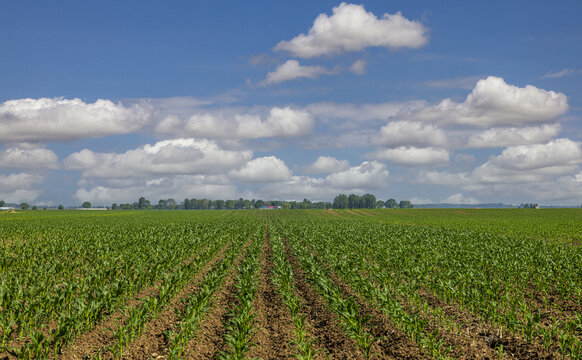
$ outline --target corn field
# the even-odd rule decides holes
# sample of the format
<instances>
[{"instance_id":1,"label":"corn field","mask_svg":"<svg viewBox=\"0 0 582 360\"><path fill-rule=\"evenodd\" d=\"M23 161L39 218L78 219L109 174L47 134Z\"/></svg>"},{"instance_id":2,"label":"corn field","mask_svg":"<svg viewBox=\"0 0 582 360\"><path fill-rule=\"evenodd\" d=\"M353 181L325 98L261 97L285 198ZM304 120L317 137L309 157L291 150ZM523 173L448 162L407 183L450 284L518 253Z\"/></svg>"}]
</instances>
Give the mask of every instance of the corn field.
<instances>
[{"instance_id":1,"label":"corn field","mask_svg":"<svg viewBox=\"0 0 582 360\"><path fill-rule=\"evenodd\" d=\"M582 359L582 211L575 209L535 210L380 210L161 211L88 213L40 211L0 215L0 359L432 359Z\"/></svg>"}]
</instances>

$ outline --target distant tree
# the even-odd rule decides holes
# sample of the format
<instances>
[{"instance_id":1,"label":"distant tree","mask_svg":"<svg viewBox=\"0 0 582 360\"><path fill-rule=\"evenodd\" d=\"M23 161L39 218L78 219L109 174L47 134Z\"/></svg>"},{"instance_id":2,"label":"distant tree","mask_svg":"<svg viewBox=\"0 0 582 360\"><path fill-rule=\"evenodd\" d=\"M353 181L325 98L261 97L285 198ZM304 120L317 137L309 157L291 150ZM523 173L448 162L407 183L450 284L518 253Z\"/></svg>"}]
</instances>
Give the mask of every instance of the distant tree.
<instances>
[{"instance_id":1,"label":"distant tree","mask_svg":"<svg viewBox=\"0 0 582 360\"><path fill-rule=\"evenodd\" d=\"M63 210L64 208L64 207L62 204L58 206L58 210Z\"/></svg>"},{"instance_id":2,"label":"distant tree","mask_svg":"<svg viewBox=\"0 0 582 360\"><path fill-rule=\"evenodd\" d=\"M144 198L145 197L140 197L138 200L138 208L144 210L142 209L147 209L151 207L151 205L150 201Z\"/></svg>"},{"instance_id":3,"label":"distant tree","mask_svg":"<svg viewBox=\"0 0 582 360\"><path fill-rule=\"evenodd\" d=\"M4 200L0 200L0 207L5 207L6 205L5 201Z\"/></svg>"},{"instance_id":4,"label":"distant tree","mask_svg":"<svg viewBox=\"0 0 582 360\"><path fill-rule=\"evenodd\" d=\"M33 210L38 210L38 207L37 206L33 206L32 209Z\"/></svg>"},{"instance_id":5,"label":"distant tree","mask_svg":"<svg viewBox=\"0 0 582 360\"><path fill-rule=\"evenodd\" d=\"M113 203L111 209L114 210L118 210L119 207L117 203Z\"/></svg>"},{"instance_id":6,"label":"distant tree","mask_svg":"<svg viewBox=\"0 0 582 360\"><path fill-rule=\"evenodd\" d=\"M27 203L24 202L20 204L20 208L23 210L28 210L30 207L31 206Z\"/></svg>"},{"instance_id":7,"label":"distant tree","mask_svg":"<svg viewBox=\"0 0 582 360\"><path fill-rule=\"evenodd\" d=\"M393 208L397 207L398 204L396 200L394 199L390 199L385 202L385 207L388 208Z\"/></svg>"},{"instance_id":8,"label":"distant tree","mask_svg":"<svg viewBox=\"0 0 582 360\"><path fill-rule=\"evenodd\" d=\"M166 208L166 200L162 199L161 198L158 202L157 208L161 210ZM187 202L188 206L190 202L188 199L185 199L185 205L187 200Z\"/></svg>"},{"instance_id":9,"label":"distant tree","mask_svg":"<svg viewBox=\"0 0 582 360\"><path fill-rule=\"evenodd\" d=\"M126 204L121 204L120 207L124 210L128 210L132 209L132 205L128 203L124 203Z\"/></svg>"},{"instance_id":10,"label":"distant tree","mask_svg":"<svg viewBox=\"0 0 582 360\"><path fill-rule=\"evenodd\" d=\"M82 204L82 208L91 208L92 206L91 202L86 201Z\"/></svg>"},{"instance_id":11,"label":"distant tree","mask_svg":"<svg viewBox=\"0 0 582 360\"><path fill-rule=\"evenodd\" d=\"M369 209L373 209L376 208L376 198L374 195L367 193L361 198L361 207Z\"/></svg>"},{"instance_id":12,"label":"distant tree","mask_svg":"<svg viewBox=\"0 0 582 360\"><path fill-rule=\"evenodd\" d=\"M344 194L338 194L334 199L333 204L333 208L340 209L344 209L348 207L349 201L348 196Z\"/></svg>"},{"instance_id":13,"label":"distant tree","mask_svg":"<svg viewBox=\"0 0 582 360\"><path fill-rule=\"evenodd\" d=\"M166 208L171 210L179 208L176 202L173 198L170 198L166 200Z\"/></svg>"},{"instance_id":14,"label":"distant tree","mask_svg":"<svg viewBox=\"0 0 582 360\"><path fill-rule=\"evenodd\" d=\"M382 200L378 200L376 203L376 207L379 208L384 208L384 206L385 202Z\"/></svg>"},{"instance_id":15,"label":"distant tree","mask_svg":"<svg viewBox=\"0 0 582 360\"><path fill-rule=\"evenodd\" d=\"M360 206L360 198L359 196L354 194L350 194L348 197L348 208L352 209L359 208Z\"/></svg>"},{"instance_id":16,"label":"distant tree","mask_svg":"<svg viewBox=\"0 0 582 360\"><path fill-rule=\"evenodd\" d=\"M230 210L235 209L235 204L237 203L233 200L226 200L225 205L226 208Z\"/></svg>"},{"instance_id":17,"label":"distant tree","mask_svg":"<svg viewBox=\"0 0 582 360\"><path fill-rule=\"evenodd\" d=\"M223 200L216 200L215 203L215 208L221 210L225 208L225 201Z\"/></svg>"},{"instance_id":18,"label":"distant tree","mask_svg":"<svg viewBox=\"0 0 582 360\"><path fill-rule=\"evenodd\" d=\"M401 200L399 204L399 207L402 208L413 208L413 207L412 203L408 200Z\"/></svg>"},{"instance_id":19,"label":"distant tree","mask_svg":"<svg viewBox=\"0 0 582 360\"><path fill-rule=\"evenodd\" d=\"M265 206L265 201L264 201L260 199L255 201L255 208L263 208L261 207Z\"/></svg>"}]
</instances>

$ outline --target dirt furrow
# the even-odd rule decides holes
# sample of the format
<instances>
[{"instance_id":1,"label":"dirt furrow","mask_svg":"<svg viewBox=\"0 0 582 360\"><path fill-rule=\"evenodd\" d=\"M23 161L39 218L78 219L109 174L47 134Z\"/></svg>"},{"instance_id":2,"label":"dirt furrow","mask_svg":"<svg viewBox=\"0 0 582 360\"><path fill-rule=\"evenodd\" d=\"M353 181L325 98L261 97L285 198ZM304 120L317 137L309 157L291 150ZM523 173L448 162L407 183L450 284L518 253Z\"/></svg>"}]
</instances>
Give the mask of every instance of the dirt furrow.
<instances>
[{"instance_id":1,"label":"dirt furrow","mask_svg":"<svg viewBox=\"0 0 582 360\"><path fill-rule=\"evenodd\" d=\"M98 325L89 331L82 334L76 338L70 345L63 349L63 353L57 358L65 360L69 360L92 357L100 353L103 354L107 352L106 348L114 343L114 330L121 324L125 323L126 319L119 311L116 312L102 320ZM158 280L155 284L144 289L130 299L125 302L125 307L133 307L137 306L145 299L150 296L156 296L159 292L158 287L162 280ZM196 255L184 261L184 264L189 264ZM222 256L227 246L220 250L217 256ZM208 251L209 247L205 246L201 251Z\"/></svg>"},{"instance_id":2,"label":"dirt furrow","mask_svg":"<svg viewBox=\"0 0 582 360\"><path fill-rule=\"evenodd\" d=\"M169 340L165 333L172 329L178 320L178 314L185 310L186 306L185 300L188 295L198 291L200 285L206 275L214 266L224 259L224 254L229 246L225 246L216 256L201 269L194 279L175 296L164 310L160 312L156 319L147 323L144 327L142 334L131 344L123 352L127 354L126 358L131 359L145 359L158 358L168 353Z\"/></svg>"},{"instance_id":3,"label":"dirt furrow","mask_svg":"<svg viewBox=\"0 0 582 360\"><path fill-rule=\"evenodd\" d=\"M448 316L454 319L457 323L462 325L461 334L477 343L479 348L483 348L485 345L493 349L503 345L503 350L507 358L530 359L552 359L562 357L558 354L553 354L544 349L541 345L528 343L524 339L505 333L501 329L481 320L476 316L460 308L458 305L446 303L431 292L421 289L418 295L434 308L440 308ZM463 347L464 351L467 348Z\"/></svg>"},{"instance_id":4,"label":"dirt furrow","mask_svg":"<svg viewBox=\"0 0 582 360\"><path fill-rule=\"evenodd\" d=\"M249 239L241 251L239 256L235 261L228 276L219 291L213 295L213 306L201 322L198 336L191 340L185 348L184 359L215 359L225 349L224 337L227 332L225 325L228 320L229 307L235 300L236 291L235 284L237 272L236 269L242 261L248 247L251 243L253 239Z\"/></svg>"},{"instance_id":5,"label":"dirt furrow","mask_svg":"<svg viewBox=\"0 0 582 360\"><path fill-rule=\"evenodd\" d=\"M290 313L282 302L280 297L273 284L271 278L274 265L271 258L271 248L269 242L268 230L265 235L261 261L261 271L259 276L260 282L260 287L255 300L255 307L257 316L255 326L256 332L253 338L254 346L249 353L249 358L260 358L265 360L274 359L291 359L295 350L291 344L293 337L294 324Z\"/></svg>"},{"instance_id":6,"label":"dirt furrow","mask_svg":"<svg viewBox=\"0 0 582 360\"><path fill-rule=\"evenodd\" d=\"M342 329L338 317L328 309L322 297L318 295L311 285L306 281L306 275L302 269L296 257L293 255L286 239L283 239L286 249L287 257L293 268L298 294L303 301L303 312L306 316L306 322L311 337L318 340L317 346L322 350L319 355L319 358L341 359L364 359L364 357L358 349L355 341L348 337Z\"/></svg>"}]
</instances>

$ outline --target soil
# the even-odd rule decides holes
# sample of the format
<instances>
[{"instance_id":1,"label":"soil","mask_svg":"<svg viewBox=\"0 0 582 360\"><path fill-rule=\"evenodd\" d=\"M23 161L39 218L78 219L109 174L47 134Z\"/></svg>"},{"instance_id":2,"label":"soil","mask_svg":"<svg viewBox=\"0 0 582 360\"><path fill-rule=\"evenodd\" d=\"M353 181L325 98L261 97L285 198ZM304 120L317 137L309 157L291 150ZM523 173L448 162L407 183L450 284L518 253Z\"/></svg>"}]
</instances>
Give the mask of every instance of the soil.
<instances>
[{"instance_id":1,"label":"soil","mask_svg":"<svg viewBox=\"0 0 582 360\"><path fill-rule=\"evenodd\" d=\"M209 262L205 265L191 282L175 296L162 312L160 312L157 318L147 323L144 327L142 334L123 352L127 354L124 358L133 359L146 359L157 358L164 354L168 354L169 340L165 332L172 330L178 321L178 314L183 312L186 308L185 301L189 295L197 291L206 274L217 264L224 258L224 254L229 245L227 245Z\"/></svg>"},{"instance_id":2,"label":"soil","mask_svg":"<svg viewBox=\"0 0 582 360\"><path fill-rule=\"evenodd\" d=\"M225 325L228 320L228 314L230 305L234 303L236 291L235 285L236 269L241 262L246 251L251 242L250 238L244 248L235 262L231 271L220 290L213 296L213 307L200 323L199 335L192 339L186 347L183 357L186 359L216 359L225 348L224 337L227 332Z\"/></svg>"},{"instance_id":3,"label":"soil","mask_svg":"<svg viewBox=\"0 0 582 360\"><path fill-rule=\"evenodd\" d=\"M104 359L110 358L112 354L106 349L114 343L114 329L125 323L125 319L121 313L117 312L100 323L93 329L81 335L75 339L73 344L64 349L62 354L58 359L71 360L89 358L96 356L101 353ZM149 296L156 295L159 291L156 286L151 286L141 291L133 298L126 303L127 306L132 307L139 305L140 302ZM194 282L196 283L197 279L201 279L205 273L209 271L213 264L221 258L228 245L226 245L215 257L206 264L196 276ZM147 333L150 322L145 327L142 335L136 342ZM164 317L166 311L162 311L159 315L156 321ZM175 298L176 300L186 291L188 287L181 291ZM127 349L131 349L133 344L131 344ZM171 307L174 301L169 306Z\"/></svg>"},{"instance_id":4,"label":"soil","mask_svg":"<svg viewBox=\"0 0 582 360\"><path fill-rule=\"evenodd\" d=\"M336 315L329 310L325 302L316 292L311 285L307 282L305 274L301 268L297 259L292 253L287 241L283 238L286 248L288 259L292 266L298 293L303 302L304 308L302 312L306 315L306 323L309 329L311 338L317 339L320 358L341 359L364 359L363 355L359 350L355 341L348 337L341 327L339 320Z\"/></svg>"},{"instance_id":5,"label":"soil","mask_svg":"<svg viewBox=\"0 0 582 360\"><path fill-rule=\"evenodd\" d=\"M269 234L267 229L264 242L261 261L261 271L259 276L260 287L255 300L255 307L257 316L255 325L257 329L253 339L255 345L247 355L250 358L260 358L265 360L274 359L289 359L293 358L294 349L292 344L294 325L292 319L291 314L283 303L271 280L274 266L271 257L271 248L269 242Z\"/></svg>"}]
</instances>

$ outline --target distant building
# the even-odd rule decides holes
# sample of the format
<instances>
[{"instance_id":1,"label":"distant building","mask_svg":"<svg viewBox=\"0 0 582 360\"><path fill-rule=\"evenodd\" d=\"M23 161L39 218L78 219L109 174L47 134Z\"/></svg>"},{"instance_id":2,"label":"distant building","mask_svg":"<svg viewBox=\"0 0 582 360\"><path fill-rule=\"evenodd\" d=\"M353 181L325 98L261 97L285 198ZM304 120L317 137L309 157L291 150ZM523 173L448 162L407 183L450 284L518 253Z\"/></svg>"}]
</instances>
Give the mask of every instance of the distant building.
<instances>
[{"instance_id":1,"label":"distant building","mask_svg":"<svg viewBox=\"0 0 582 360\"><path fill-rule=\"evenodd\" d=\"M88 211L105 211L109 209L105 207L101 208L77 208L77 210Z\"/></svg>"},{"instance_id":2,"label":"distant building","mask_svg":"<svg viewBox=\"0 0 582 360\"><path fill-rule=\"evenodd\" d=\"M0 211L9 211L14 210L14 207L0 207Z\"/></svg>"}]
</instances>

